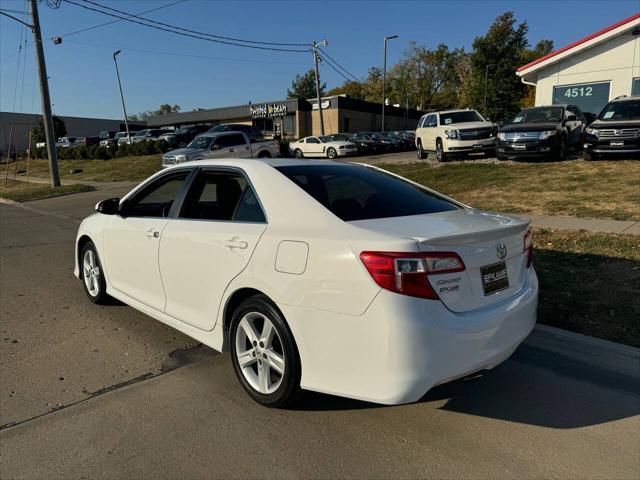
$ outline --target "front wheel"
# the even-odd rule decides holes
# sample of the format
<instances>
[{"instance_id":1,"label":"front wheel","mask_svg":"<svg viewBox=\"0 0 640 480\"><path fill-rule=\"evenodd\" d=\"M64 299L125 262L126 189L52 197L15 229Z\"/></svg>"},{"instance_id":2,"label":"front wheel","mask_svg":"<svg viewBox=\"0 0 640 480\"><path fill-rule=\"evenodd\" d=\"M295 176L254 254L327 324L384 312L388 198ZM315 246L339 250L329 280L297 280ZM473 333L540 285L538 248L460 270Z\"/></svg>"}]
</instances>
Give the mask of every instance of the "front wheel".
<instances>
[{"instance_id":1,"label":"front wheel","mask_svg":"<svg viewBox=\"0 0 640 480\"><path fill-rule=\"evenodd\" d=\"M298 158L303 158L303 152L299 149L295 149L294 154L295 157Z\"/></svg>"},{"instance_id":2,"label":"front wheel","mask_svg":"<svg viewBox=\"0 0 640 480\"><path fill-rule=\"evenodd\" d=\"M593 161L598 160L598 158L597 154L592 153L588 152L586 151L587 150L583 151L583 160L588 161Z\"/></svg>"},{"instance_id":3,"label":"front wheel","mask_svg":"<svg viewBox=\"0 0 640 480\"><path fill-rule=\"evenodd\" d=\"M83 247L80 255L81 265L81 270L80 274L82 279L85 292L91 301L96 304L107 304L111 301L111 297L106 292L106 283L104 279L104 274L101 263L99 259L95 245L89 240Z\"/></svg>"},{"instance_id":4,"label":"front wheel","mask_svg":"<svg viewBox=\"0 0 640 480\"><path fill-rule=\"evenodd\" d=\"M436 143L436 158L438 162L443 162L447 160L447 155L444 151L443 146L441 139L438 139Z\"/></svg>"},{"instance_id":5,"label":"front wheel","mask_svg":"<svg viewBox=\"0 0 640 480\"><path fill-rule=\"evenodd\" d=\"M335 149L332 147L330 147L327 151L327 157L330 159L334 159L337 157L337 153Z\"/></svg>"},{"instance_id":6,"label":"front wheel","mask_svg":"<svg viewBox=\"0 0 640 480\"><path fill-rule=\"evenodd\" d=\"M566 137L563 135L560 140L556 153L556 160L557 160L561 161L565 159L566 155L567 145Z\"/></svg>"},{"instance_id":7,"label":"front wheel","mask_svg":"<svg viewBox=\"0 0 640 480\"><path fill-rule=\"evenodd\" d=\"M257 402L268 407L283 407L294 403L300 392L301 367L298 352L292 335L281 313L266 296L258 295L245 300L234 313L230 331L230 344L231 356L235 372L245 391Z\"/></svg>"},{"instance_id":8,"label":"front wheel","mask_svg":"<svg viewBox=\"0 0 640 480\"><path fill-rule=\"evenodd\" d=\"M425 159L427 155L422 146L422 144L420 140L417 143L417 158L420 160Z\"/></svg>"}]
</instances>

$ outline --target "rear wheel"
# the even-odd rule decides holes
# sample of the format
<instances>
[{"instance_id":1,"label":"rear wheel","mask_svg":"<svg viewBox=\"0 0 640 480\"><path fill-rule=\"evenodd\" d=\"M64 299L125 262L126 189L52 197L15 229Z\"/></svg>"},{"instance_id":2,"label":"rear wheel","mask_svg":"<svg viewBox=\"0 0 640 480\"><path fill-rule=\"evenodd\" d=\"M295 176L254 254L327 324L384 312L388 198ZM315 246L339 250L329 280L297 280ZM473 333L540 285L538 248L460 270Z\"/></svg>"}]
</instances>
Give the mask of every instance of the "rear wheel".
<instances>
[{"instance_id":1,"label":"rear wheel","mask_svg":"<svg viewBox=\"0 0 640 480\"><path fill-rule=\"evenodd\" d=\"M421 140L418 140L417 145L417 158L420 160L424 159L427 157L427 153L424 150L422 146Z\"/></svg>"},{"instance_id":2,"label":"rear wheel","mask_svg":"<svg viewBox=\"0 0 640 480\"><path fill-rule=\"evenodd\" d=\"M443 162L447 160L447 155L444 151L442 141L441 139L437 139L436 144L436 158L438 162Z\"/></svg>"},{"instance_id":3,"label":"rear wheel","mask_svg":"<svg viewBox=\"0 0 640 480\"><path fill-rule=\"evenodd\" d=\"M266 151L263 151L259 153L258 158L271 158L271 156L270 152Z\"/></svg>"},{"instance_id":4,"label":"rear wheel","mask_svg":"<svg viewBox=\"0 0 640 480\"><path fill-rule=\"evenodd\" d=\"M295 149L294 154L295 157L298 158L303 158L303 152L299 149Z\"/></svg>"},{"instance_id":5,"label":"rear wheel","mask_svg":"<svg viewBox=\"0 0 640 480\"><path fill-rule=\"evenodd\" d=\"M331 159L333 159L337 157L337 153L335 149L333 147L329 147L331 148L327 149L327 157Z\"/></svg>"},{"instance_id":6,"label":"rear wheel","mask_svg":"<svg viewBox=\"0 0 640 480\"><path fill-rule=\"evenodd\" d=\"M81 267L80 275L82 279L85 292L92 302L98 304L106 304L110 302L111 298L106 292L106 283L104 279L104 275L101 263L98 256L97 251L93 242L89 241L83 247L80 255Z\"/></svg>"},{"instance_id":7,"label":"rear wheel","mask_svg":"<svg viewBox=\"0 0 640 480\"><path fill-rule=\"evenodd\" d=\"M301 367L298 353L293 337L283 316L268 298L262 295L258 295L245 300L234 313L230 331L230 344L231 356L235 372L242 386L255 401L267 407L282 407L292 404L298 398L300 391Z\"/></svg>"}]
</instances>

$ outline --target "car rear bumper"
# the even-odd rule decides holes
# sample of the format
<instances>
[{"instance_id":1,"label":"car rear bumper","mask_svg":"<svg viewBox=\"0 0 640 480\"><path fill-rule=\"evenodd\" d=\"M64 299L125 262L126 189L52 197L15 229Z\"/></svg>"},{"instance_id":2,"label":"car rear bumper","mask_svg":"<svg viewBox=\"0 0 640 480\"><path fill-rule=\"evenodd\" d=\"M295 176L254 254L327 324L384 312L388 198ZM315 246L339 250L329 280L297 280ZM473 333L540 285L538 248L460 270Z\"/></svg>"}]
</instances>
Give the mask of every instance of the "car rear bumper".
<instances>
[{"instance_id":1,"label":"car rear bumper","mask_svg":"<svg viewBox=\"0 0 640 480\"><path fill-rule=\"evenodd\" d=\"M517 294L494 305L466 313L453 313L440 302L399 295L382 289L362 316L339 315L323 311L281 305L297 343L302 363L302 388L384 404L398 404L417 401L433 386L462 377L477 371L492 368L506 360L529 334L535 325L538 295L538 283L534 270L530 269L524 286Z\"/></svg>"}]
</instances>

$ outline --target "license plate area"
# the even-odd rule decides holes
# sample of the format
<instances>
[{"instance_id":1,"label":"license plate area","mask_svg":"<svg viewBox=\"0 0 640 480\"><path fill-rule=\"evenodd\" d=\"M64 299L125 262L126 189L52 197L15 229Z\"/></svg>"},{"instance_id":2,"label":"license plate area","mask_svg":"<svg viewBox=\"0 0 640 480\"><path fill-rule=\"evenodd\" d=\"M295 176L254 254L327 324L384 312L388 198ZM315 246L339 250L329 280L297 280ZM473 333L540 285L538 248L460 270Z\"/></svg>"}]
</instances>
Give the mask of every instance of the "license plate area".
<instances>
[{"instance_id":1,"label":"license plate area","mask_svg":"<svg viewBox=\"0 0 640 480\"><path fill-rule=\"evenodd\" d=\"M481 273L483 290L485 296L495 293L508 288L509 284L507 268L505 262L498 262L498 263L482 267L480 268Z\"/></svg>"},{"instance_id":2,"label":"license plate area","mask_svg":"<svg viewBox=\"0 0 640 480\"><path fill-rule=\"evenodd\" d=\"M623 147L624 145L624 141L610 141L610 146L613 147Z\"/></svg>"},{"instance_id":3,"label":"license plate area","mask_svg":"<svg viewBox=\"0 0 640 480\"><path fill-rule=\"evenodd\" d=\"M513 147L514 150L518 150L523 151L521 150L526 150L526 145L522 144L514 144Z\"/></svg>"}]
</instances>

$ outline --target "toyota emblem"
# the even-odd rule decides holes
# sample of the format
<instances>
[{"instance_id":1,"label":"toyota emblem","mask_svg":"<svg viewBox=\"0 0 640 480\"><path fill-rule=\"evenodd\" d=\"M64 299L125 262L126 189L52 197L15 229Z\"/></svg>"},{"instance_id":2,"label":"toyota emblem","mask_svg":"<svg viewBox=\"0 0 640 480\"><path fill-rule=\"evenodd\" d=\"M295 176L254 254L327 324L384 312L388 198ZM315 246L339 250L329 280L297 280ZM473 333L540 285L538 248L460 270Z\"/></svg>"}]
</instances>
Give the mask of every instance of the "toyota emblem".
<instances>
[{"instance_id":1,"label":"toyota emblem","mask_svg":"<svg viewBox=\"0 0 640 480\"><path fill-rule=\"evenodd\" d=\"M499 259L504 259L507 255L507 248L505 244L501 241L499 241L496 245L496 254Z\"/></svg>"}]
</instances>

